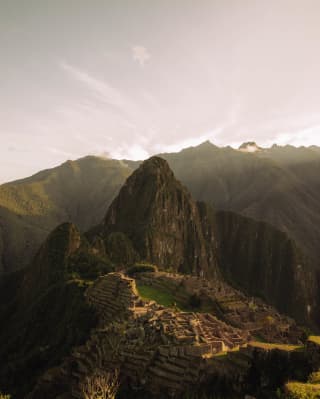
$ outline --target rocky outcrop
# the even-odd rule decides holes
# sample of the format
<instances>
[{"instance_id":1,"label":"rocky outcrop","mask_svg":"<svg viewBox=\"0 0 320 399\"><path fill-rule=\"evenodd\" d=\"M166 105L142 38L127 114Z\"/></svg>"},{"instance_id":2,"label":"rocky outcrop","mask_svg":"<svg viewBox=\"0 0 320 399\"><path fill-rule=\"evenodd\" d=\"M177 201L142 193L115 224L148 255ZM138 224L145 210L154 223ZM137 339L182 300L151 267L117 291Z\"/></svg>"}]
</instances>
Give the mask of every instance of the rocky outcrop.
<instances>
[{"instance_id":1,"label":"rocky outcrop","mask_svg":"<svg viewBox=\"0 0 320 399\"><path fill-rule=\"evenodd\" d=\"M217 275L217 269L211 246L207 245L199 212L189 193L175 178L166 161L157 157L153 157L146 161L129 177L110 207L107 213L102 230L105 236L113 232L123 232L132 242L134 247L142 259L158 265L168 269L196 274ZM209 235L210 244L214 239L213 235Z\"/></svg>"},{"instance_id":2,"label":"rocky outcrop","mask_svg":"<svg viewBox=\"0 0 320 399\"><path fill-rule=\"evenodd\" d=\"M231 212L219 212L216 214L217 238L219 246L219 264L223 274L229 282L245 291L247 294L261 297L280 311L293 317L302 323L312 324L316 318L314 312L316 308L315 282L303 256L293 241L284 233L263 222L258 222Z\"/></svg>"}]
</instances>

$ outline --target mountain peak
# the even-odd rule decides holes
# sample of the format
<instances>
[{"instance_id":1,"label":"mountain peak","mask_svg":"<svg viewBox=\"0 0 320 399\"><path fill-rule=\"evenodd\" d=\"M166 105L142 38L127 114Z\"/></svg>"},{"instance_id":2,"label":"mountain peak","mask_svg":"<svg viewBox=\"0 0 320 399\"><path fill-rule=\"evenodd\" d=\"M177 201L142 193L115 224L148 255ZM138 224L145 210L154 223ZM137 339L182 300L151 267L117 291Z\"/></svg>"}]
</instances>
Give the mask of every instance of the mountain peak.
<instances>
[{"instance_id":1,"label":"mountain peak","mask_svg":"<svg viewBox=\"0 0 320 399\"><path fill-rule=\"evenodd\" d=\"M161 173L169 173L173 175L173 173L170 168L168 162L164 159L158 156L152 156L152 157L142 162L141 166L138 170L140 169L140 172L147 173L145 172L150 172L161 171Z\"/></svg>"},{"instance_id":2,"label":"mountain peak","mask_svg":"<svg viewBox=\"0 0 320 399\"><path fill-rule=\"evenodd\" d=\"M193 273L208 272L209 266L208 258L213 259L206 249L205 239L203 234L200 214L195 203L189 193L175 177L166 160L159 157L152 157L142 163L138 169L129 177L108 210L104 223L104 234L108 236L114 232L121 232L132 242L134 250L138 253L142 259L166 268Z\"/></svg>"},{"instance_id":3,"label":"mountain peak","mask_svg":"<svg viewBox=\"0 0 320 399\"><path fill-rule=\"evenodd\" d=\"M248 142L244 142L244 143L240 145L239 150L243 152L245 152L252 153L257 152L262 150L262 148L257 145L256 142L252 141Z\"/></svg>"},{"instance_id":4,"label":"mountain peak","mask_svg":"<svg viewBox=\"0 0 320 399\"><path fill-rule=\"evenodd\" d=\"M209 148L216 147L214 148L218 147L214 145L210 140L207 140L203 142L198 145L197 147L200 148L211 147Z\"/></svg>"}]
</instances>

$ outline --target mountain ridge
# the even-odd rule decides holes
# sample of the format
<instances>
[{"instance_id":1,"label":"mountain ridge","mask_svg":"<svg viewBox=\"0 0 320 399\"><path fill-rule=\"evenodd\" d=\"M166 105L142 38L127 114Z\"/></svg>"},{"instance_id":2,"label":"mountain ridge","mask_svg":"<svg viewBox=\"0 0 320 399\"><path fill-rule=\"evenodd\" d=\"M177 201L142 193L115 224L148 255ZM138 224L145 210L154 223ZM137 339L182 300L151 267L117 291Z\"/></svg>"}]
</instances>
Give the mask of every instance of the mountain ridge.
<instances>
[{"instance_id":1,"label":"mountain ridge","mask_svg":"<svg viewBox=\"0 0 320 399\"><path fill-rule=\"evenodd\" d=\"M220 210L230 210L269 223L286 233L297 242L316 269L319 267L320 252L318 245L320 220L319 216L320 188L317 175L320 165L320 152L313 147L273 146L266 150L253 153L243 153L230 147L220 148L207 141L198 146L185 149L177 153L159 154L168 161L177 178L190 190L194 200L205 201ZM83 230L96 225L128 176L136 169L141 162L124 160L118 161L90 156L64 163L62 169L66 171L64 180L54 177L59 167L41 172L32 177L0 186L0 272L14 270L25 266L46 236L55 226L65 221L73 222ZM45 175L53 175L47 183L40 179ZM30 210L44 215L23 215ZM87 178L82 178L87 167L90 171ZM17 209L11 208L17 201L26 205L17 204ZM58 197L52 191L62 193ZM79 176L73 172L76 168ZM37 197L37 190L41 193Z\"/></svg>"}]
</instances>

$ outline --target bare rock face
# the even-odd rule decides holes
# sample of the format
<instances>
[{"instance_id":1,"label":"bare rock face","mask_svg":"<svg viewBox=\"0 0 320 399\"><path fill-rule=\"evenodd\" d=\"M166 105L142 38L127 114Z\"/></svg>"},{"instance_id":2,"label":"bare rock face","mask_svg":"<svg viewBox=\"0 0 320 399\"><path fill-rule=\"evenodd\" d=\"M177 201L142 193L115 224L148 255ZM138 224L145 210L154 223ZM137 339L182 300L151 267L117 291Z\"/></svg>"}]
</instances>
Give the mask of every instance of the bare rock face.
<instances>
[{"instance_id":1,"label":"bare rock face","mask_svg":"<svg viewBox=\"0 0 320 399\"><path fill-rule=\"evenodd\" d=\"M228 281L239 287L249 295L258 295L280 311L293 317L299 322L310 325L319 323L316 287L314 276L309 267L307 261L293 240L289 238L287 234L276 229L267 223L261 222L227 211L216 212L215 219L217 230L216 238L218 243L219 261L222 273Z\"/></svg>"},{"instance_id":2,"label":"bare rock face","mask_svg":"<svg viewBox=\"0 0 320 399\"><path fill-rule=\"evenodd\" d=\"M198 208L188 192L174 176L166 161L158 157L153 157L146 161L129 177L110 207L104 221L104 230L107 235L113 232L122 232L131 240L135 249L143 259L172 270L197 274L211 275L216 273L216 265L213 258L208 252L208 247L204 233Z\"/></svg>"}]
</instances>

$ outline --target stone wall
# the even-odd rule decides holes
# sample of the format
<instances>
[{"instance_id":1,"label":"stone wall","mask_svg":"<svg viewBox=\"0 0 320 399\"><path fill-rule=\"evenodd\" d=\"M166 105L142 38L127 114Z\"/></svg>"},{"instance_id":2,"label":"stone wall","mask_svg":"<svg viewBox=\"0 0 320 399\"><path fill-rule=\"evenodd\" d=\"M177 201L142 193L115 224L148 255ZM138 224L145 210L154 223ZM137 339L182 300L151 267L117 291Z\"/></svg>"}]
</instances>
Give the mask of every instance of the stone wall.
<instances>
[{"instance_id":1,"label":"stone wall","mask_svg":"<svg viewBox=\"0 0 320 399\"><path fill-rule=\"evenodd\" d=\"M139 281L145 285L149 285L174 294L177 302L188 304L188 299L193 295L197 295L205 305L206 309L211 307L211 312L224 319L227 323L249 332L254 335L258 335L266 341L271 342L298 343L303 338L304 334L303 330L299 328L293 319L278 312L259 298L249 297L222 281L210 281L201 277L163 272L157 272L153 273L143 273L139 275Z\"/></svg>"},{"instance_id":2,"label":"stone wall","mask_svg":"<svg viewBox=\"0 0 320 399\"><path fill-rule=\"evenodd\" d=\"M111 273L98 279L86 292L87 300L97 312L100 318L99 328L92 332L90 339L84 345L73 350L71 356L66 359L58 371L49 371L40 381L28 399L40 399L45 391L48 399L60 397L48 395L49 386L60 387L60 394L68 395L72 398L81 398L80 383L89 375L98 369L107 370L119 369L121 379L128 386L135 388L142 388L151 393L162 392L172 395L179 394L195 384L199 384L208 367L208 359L213 358L217 353L234 349L246 344L250 338L249 334L228 325L209 314L201 314L190 312L181 312L160 306L151 301L143 301L137 294L134 280L126 277L120 273Z\"/></svg>"}]
</instances>

